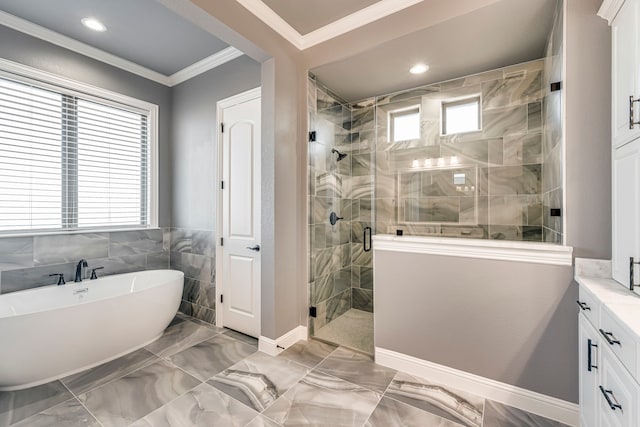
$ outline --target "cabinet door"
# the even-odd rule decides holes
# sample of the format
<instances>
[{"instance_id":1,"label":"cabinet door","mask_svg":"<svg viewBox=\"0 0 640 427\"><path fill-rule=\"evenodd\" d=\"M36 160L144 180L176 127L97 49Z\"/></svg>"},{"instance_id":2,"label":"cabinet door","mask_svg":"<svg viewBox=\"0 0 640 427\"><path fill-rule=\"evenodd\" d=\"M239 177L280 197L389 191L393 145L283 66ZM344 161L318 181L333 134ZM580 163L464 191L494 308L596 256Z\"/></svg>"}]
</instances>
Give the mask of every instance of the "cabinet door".
<instances>
[{"instance_id":1,"label":"cabinet door","mask_svg":"<svg viewBox=\"0 0 640 427\"><path fill-rule=\"evenodd\" d=\"M601 354L600 383L598 387L599 397L599 418L601 426L624 427L638 426L638 412L639 386L633 379L629 373L609 350L608 348L602 348Z\"/></svg>"},{"instance_id":2,"label":"cabinet door","mask_svg":"<svg viewBox=\"0 0 640 427\"><path fill-rule=\"evenodd\" d=\"M626 0L611 25L612 31L612 141L614 147L618 147L640 136L640 125L636 125L630 128L630 109L629 96L639 97L638 88L638 34L637 23L640 16L639 11L640 0ZM635 121L640 120L640 103L634 103L635 115Z\"/></svg>"},{"instance_id":3,"label":"cabinet door","mask_svg":"<svg viewBox=\"0 0 640 427\"><path fill-rule=\"evenodd\" d=\"M612 261L613 278L628 288L630 284L629 263L630 256L639 261L640 252L638 247L640 214L639 205L640 199L639 195L640 185L640 139L614 150L613 154L612 199L613 206ZM639 284L640 269L636 267L635 282Z\"/></svg>"},{"instance_id":4,"label":"cabinet door","mask_svg":"<svg viewBox=\"0 0 640 427\"><path fill-rule=\"evenodd\" d=\"M579 314L579 393L580 415L580 423L581 427L597 427L599 402L598 399L598 384L599 352L600 348L599 337L597 333L583 314Z\"/></svg>"}]
</instances>

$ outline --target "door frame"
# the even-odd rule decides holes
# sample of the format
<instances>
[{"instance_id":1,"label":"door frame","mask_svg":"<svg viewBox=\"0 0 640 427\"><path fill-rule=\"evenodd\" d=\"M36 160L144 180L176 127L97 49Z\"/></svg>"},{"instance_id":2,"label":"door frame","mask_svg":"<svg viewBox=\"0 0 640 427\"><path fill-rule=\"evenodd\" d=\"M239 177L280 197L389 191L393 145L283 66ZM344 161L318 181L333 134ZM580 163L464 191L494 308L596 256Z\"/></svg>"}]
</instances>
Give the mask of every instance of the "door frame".
<instances>
[{"instance_id":1,"label":"door frame","mask_svg":"<svg viewBox=\"0 0 640 427\"><path fill-rule=\"evenodd\" d=\"M222 248L221 244L221 233L223 229L223 192L221 185L223 174L223 140L221 128L223 122L222 117L222 113L224 109L229 107L259 98L261 98L261 87L257 87L252 89L224 99L217 101L216 106L216 142L217 148L215 151L218 157L216 165L217 169L216 174L216 210L216 231L215 260L216 311L215 320L218 327L224 327L223 310L219 308L220 300L220 295L224 294L226 290L226 283L222 280L224 276L223 267L223 258L221 255ZM258 305L259 313L261 313L261 279L260 281L259 298Z\"/></svg>"}]
</instances>

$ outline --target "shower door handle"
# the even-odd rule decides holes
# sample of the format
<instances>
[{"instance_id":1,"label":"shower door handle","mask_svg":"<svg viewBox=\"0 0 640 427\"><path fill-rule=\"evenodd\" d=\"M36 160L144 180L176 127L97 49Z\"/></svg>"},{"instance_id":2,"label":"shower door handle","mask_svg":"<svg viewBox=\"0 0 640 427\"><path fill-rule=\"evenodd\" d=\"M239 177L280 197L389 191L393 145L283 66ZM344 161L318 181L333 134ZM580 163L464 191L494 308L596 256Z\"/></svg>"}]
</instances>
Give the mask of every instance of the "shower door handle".
<instances>
[{"instance_id":1,"label":"shower door handle","mask_svg":"<svg viewBox=\"0 0 640 427\"><path fill-rule=\"evenodd\" d=\"M364 252L368 252L371 251L372 247L372 228L370 227L365 227L363 233L363 246Z\"/></svg>"}]
</instances>

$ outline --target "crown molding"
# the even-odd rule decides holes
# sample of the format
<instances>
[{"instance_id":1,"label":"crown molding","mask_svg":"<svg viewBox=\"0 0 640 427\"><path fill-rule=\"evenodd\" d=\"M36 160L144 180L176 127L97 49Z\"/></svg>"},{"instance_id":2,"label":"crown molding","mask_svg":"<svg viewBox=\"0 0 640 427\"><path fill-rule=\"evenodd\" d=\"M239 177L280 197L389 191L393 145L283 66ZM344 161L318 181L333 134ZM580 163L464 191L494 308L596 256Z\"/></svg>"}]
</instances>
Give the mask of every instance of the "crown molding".
<instances>
[{"instance_id":1,"label":"crown molding","mask_svg":"<svg viewBox=\"0 0 640 427\"><path fill-rule=\"evenodd\" d=\"M597 13L597 15L607 20L609 24L611 24L621 7L625 0L603 0L603 1Z\"/></svg>"},{"instance_id":2,"label":"crown molding","mask_svg":"<svg viewBox=\"0 0 640 427\"><path fill-rule=\"evenodd\" d=\"M135 63L86 44L0 10L0 24L29 35L110 65L155 82L171 87L212 69L243 55L241 51L233 47L229 47L197 62L169 76L157 72Z\"/></svg>"},{"instance_id":3,"label":"crown molding","mask_svg":"<svg viewBox=\"0 0 640 427\"><path fill-rule=\"evenodd\" d=\"M280 16L260 0L235 0L239 3L255 16L261 20L293 45L300 50L302 50L304 43L303 36L299 33Z\"/></svg>"},{"instance_id":4,"label":"crown molding","mask_svg":"<svg viewBox=\"0 0 640 427\"><path fill-rule=\"evenodd\" d=\"M234 47L228 47L185 68L169 76L169 86L174 86L190 79L196 76L219 66L245 54Z\"/></svg>"},{"instance_id":5,"label":"crown molding","mask_svg":"<svg viewBox=\"0 0 640 427\"><path fill-rule=\"evenodd\" d=\"M306 49L366 25L423 1L424 0L382 0L374 4L351 14L302 36L302 49Z\"/></svg>"}]
</instances>

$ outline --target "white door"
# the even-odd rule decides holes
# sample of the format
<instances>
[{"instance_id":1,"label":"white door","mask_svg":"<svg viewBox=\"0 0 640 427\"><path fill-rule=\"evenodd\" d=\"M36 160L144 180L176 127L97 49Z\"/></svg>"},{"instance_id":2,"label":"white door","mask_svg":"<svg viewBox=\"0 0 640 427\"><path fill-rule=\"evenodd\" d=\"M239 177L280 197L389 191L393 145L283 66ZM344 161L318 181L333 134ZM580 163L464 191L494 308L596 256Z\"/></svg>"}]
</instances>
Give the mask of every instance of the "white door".
<instances>
[{"instance_id":1,"label":"white door","mask_svg":"<svg viewBox=\"0 0 640 427\"><path fill-rule=\"evenodd\" d=\"M598 335L583 314L579 314L579 391L580 413L580 423L581 427L592 427L596 425L598 415L599 395L598 382L599 356L599 340Z\"/></svg>"},{"instance_id":2,"label":"white door","mask_svg":"<svg viewBox=\"0 0 640 427\"><path fill-rule=\"evenodd\" d=\"M636 140L613 151L613 183L612 187L613 217L612 274L614 279L626 286L630 286L630 257L634 257L635 261L640 261L640 249L639 245L640 219L640 140ZM636 264L634 272L634 284L640 283L640 269ZM640 289L635 287L636 292Z\"/></svg>"},{"instance_id":3,"label":"white door","mask_svg":"<svg viewBox=\"0 0 640 427\"><path fill-rule=\"evenodd\" d=\"M221 194L222 220L219 247L220 261L219 266L221 271L217 271L221 310L221 325L255 337L260 337L260 275L261 271L260 234L260 162L261 124L260 115L261 103L259 89L219 102L218 118L221 122L222 172Z\"/></svg>"}]
</instances>

